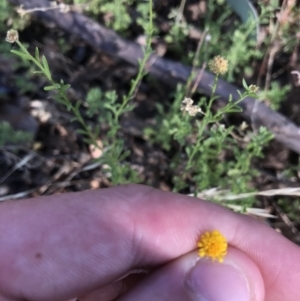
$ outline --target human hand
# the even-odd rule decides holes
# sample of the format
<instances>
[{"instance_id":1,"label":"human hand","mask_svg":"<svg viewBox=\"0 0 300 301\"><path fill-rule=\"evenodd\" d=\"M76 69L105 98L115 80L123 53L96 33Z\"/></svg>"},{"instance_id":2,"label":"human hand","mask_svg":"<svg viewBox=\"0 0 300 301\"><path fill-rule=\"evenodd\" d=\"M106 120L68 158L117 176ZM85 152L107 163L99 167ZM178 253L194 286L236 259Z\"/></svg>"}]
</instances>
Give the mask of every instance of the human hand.
<instances>
[{"instance_id":1,"label":"human hand","mask_svg":"<svg viewBox=\"0 0 300 301\"><path fill-rule=\"evenodd\" d=\"M115 299L119 301L152 300L163 300L254 301L293 301L300 300L300 248L271 229L252 218L234 213L216 204L176 194L164 192L143 186L129 185L114 188L42 197L14 202L7 202L0 205L0 301L45 301L66 300L79 296L79 301L107 301ZM195 248L201 234L215 229L219 230L226 237L230 247L223 263L198 258ZM127 277L123 278L128 272L138 269L149 269L149 274L131 274Z\"/></svg>"}]
</instances>

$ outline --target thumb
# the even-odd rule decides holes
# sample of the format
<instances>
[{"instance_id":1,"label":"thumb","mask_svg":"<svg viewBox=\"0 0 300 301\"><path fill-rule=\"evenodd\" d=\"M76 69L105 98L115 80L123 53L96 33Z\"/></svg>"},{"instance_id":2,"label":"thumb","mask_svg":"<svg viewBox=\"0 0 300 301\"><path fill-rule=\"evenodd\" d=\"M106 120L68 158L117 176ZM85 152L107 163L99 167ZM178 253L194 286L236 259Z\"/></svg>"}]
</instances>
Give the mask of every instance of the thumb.
<instances>
[{"instance_id":1,"label":"thumb","mask_svg":"<svg viewBox=\"0 0 300 301\"><path fill-rule=\"evenodd\" d=\"M231 249L228 254L223 263L215 262L208 260L198 260L194 267L188 272L185 281L185 288L191 300L200 301L204 300L211 301L264 301L264 289L263 280L259 270L252 260L243 253L235 249Z\"/></svg>"},{"instance_id":2,"label":"thumb","mask_svg":"<svg viewBox=\"0 0 300 301\"><path fill-rule=\"evenodd\" d=\"M185 255L175 260L158 270L122 297L117 301L138 300L150 301L154 299L164 301L170 300L177 301L185 300L190 301L264 301L264 286L263 279L258 268L252 260L242 252L230 247L223 263L214 262L209 259L200 259L195 251Z\"/></svg>"}]
</instances>

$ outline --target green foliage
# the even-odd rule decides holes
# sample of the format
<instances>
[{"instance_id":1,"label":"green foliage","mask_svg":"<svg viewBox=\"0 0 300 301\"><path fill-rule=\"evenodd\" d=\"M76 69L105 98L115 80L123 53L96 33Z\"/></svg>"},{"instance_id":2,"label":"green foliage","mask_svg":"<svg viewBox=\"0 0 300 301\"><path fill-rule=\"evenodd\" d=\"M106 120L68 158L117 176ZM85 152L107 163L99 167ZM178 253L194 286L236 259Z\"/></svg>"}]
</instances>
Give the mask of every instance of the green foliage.
<instances>
[{"instance_id":1,"label":"green foliage","mask_svg":"<svg viewBox=\"0 0 300 301\"><path fill-rule=\"evenodd\" d=\"M220 122L226 114L241 110L237 106L238 102L248 96L256 96L244 82L246 92L240 95L240 99L236 102L229 101L226 106L213 113L211 109L213 103L216 98L214 92L217 84L218 78L216 77L211 96L209 100L201 98L198 105L201 109L201 119L179 112L180 106L183 99L184 91L183 87L178 86L175 95L175 100L170 108L166 109L159 105L158 106L159 117L155 128L146 128L145 135L150 142L161 146L168 151L177 143L179 152L183 151L185 155L177 153L170 159L171 163L170 168L173 175L174 190L179 191L192 186L195 194L200 191L216 187L229 190L234 193L238 193L252 191L251 180L257 175L257 171L253 169L252 162L254 158L263 157L262 148L266 146L273 137L271 133L264 128L260 128L257 133L249 134L243 134L241 138L244 144L240 146L240 141L234 138L234 134L235 128L232 126L227 128ZM253 199L248 199L245 203L248 201L247 206L252 205Z\"/></svg>"},{"instance_id":2,"label":"green foliage","mask_svg":"<svg viewBox=\"0 0 300 301\"><path fill-rule=\"evenodd\" d=\"M98 8L102 13L109 13L113 14L113 18L107 18L106 23L106 25L111 26L114 30L119 31L126 30L130 24L131 22L131 18L127 10L126 4L127 5L131 5L130 1L126 0L114 0L114 2L108 1L97 1L103 3L99 3Z\"/></svg>"},{"instance_id":3,"label":"green foliage","mask_svg":"<svg viewBox=\"0 0 300 301\"><path fill-rule=\"evenodd\" d=\"M200 51L199 56L201 61L206 61L210 58L220 54L228 59L230 63L227 75L227 80L232 82L236 79L236 75L245 73L250 61L262 57L263 54L256 49L256 42L253 38L253 33L256 29L256 20L250 19L244 24L235 21L234 25L224 31L224 24L226 24L226 20L231 16L232 12L231 8L225 3L217 5L215 0L208 0L207 5L207 12L205 20L205 30L207 33L207 42L205 43ZM217 12L221 15L218 19L214 17ZM223 13L219 13L221 9Z\"/></svg>"},{"instance_id":4,"label":"green foliage","mask_svg":"<svg viewBox=\"0 0 300 301\"><path fill-rule=\"evenodd\" d=\"M271 86L269 90L259 92L259 98L266 101L270 102L270 106L275 110L277 110L279 109L281 104L286 98L287 93L290 91L291 87L288 85L282 87L281 85L276 82L271 82Z\"/></svg>"},{"instance_id":5,"label":"green foliage","mask_svg":"<svg viewBox=\"0 0 300 301\"><path fill-rule=\"evenodd\" d=\"M292 221L299 221L300 207L300 201L299 196L298 198L294 198L292 201L289 199L284 198L280 198L278 201L278 206L279 204L285 213L286 211L289 218Z\"/></svg>"},{"instance_id":6,"label":"green foliage","mask_svg":"<svg viewBox=\"0 0 300 301\"><path fill-rule=\"evenodd\" d=\"M252 87L243 82L246 92L240 94L240 99L235 103L230 98L226 106L215 111L211 108L216 98L215 93L218 77L216 77L210 98L201 97L195 105L202 109L195 117L181 111L182 103L188 93L187 86L179 85L172 96L171 106L157 102L156 126L144 130L144 138L155 146L161 148L170 159L169 167L174 191L190 191L194 193L213 188L227 189L232 193L241 193L253 191L253 181L258 175L258 171L254 168L253 160L263 157L263 149L273 137L265 128L259 128L255 133L235 126L226 126L223 122L227 114L241 111L237 104L247 96L258 98ZM56 101L66 107L75 116L72 120L82 124L79 132L88 144L93 145L101 150L101 157L97 159L102 163L102 169L113 185L140 181L137 173L129 163L130 152L127 147L120 123L121 116L134 108L133 99L139 84L145 73L145 64L151 53L151 38L160 31L153 23L155 16L152 7L152 1L147 2L118 0L89 0L88 10L96 17L101 15L108 26L126 35L129 26L135 22L144 29L147 40L144 59L140 62L137 77L132 81L127 95L120 95L114 91L103 91L98 88L92 88L88 93L84 103L80 101L74 104L68 100L66 92L70 86L62 82L54 82L46 58L40 55L37 48L33 57L22 43L18 42L20 49L11 51L35 68L35 72L46 77L50 84L44 90L54 92ZM188 39L188 33L192 27L185 18L178 18L181 9L172 9L167 20L170 30L164 37L168 47L180 54L181 61L190 63L194 60L199 65L220 54L229 60L228 80L233 81L252 68L251 63L254 59L260 59L266 54L256 44L251 35L256 25L253 21L243 24L237 22L223 30L227 19L232 17L232 11L224 1L208 0L204 28L207 34L199 53L188 53L183 43ZM288 87L281 88L272 82L270 91L260 93L259 97L271 99L273 108L278 108L280 101L288 91ZM271 5L261 7L260 23L268 22L274 17L278 7L278 1L271 1ZM242 205L246 207L253 205L253 198L248 198ZM104 127L106 132L100 137L103 145L99 146L98 138ZM88 123L91 118L98 125L93 129ZM86 4L86 0L74 0L74 4ZM265 45L267 47L272 38L267 37ZM68 49L68 45L61 43L62 48ZM286 39L288 30L281 36ZM133 10L138 13L132 14ZM134 15L135 20L130 16ZM216 13L219 17L215 18Z\"/></svg>"},{"instance_id":7,"label":"green foliage","mask_svg":"<svg viewBox=\"0 0 300 301\"><path fill-rule=\"evenodd\" d=\"M155 34L159 31L158 30L153 22L151 22L152 24L149 23L149 10L148 3L146 2L135 1L136 3L136 11L138 12L138 16L136 22L143 28L145 32L148 32L149 29L147 27L150 25L153 33L154 34ZM152 15L152 16L153 21L156 16L155 12L153 10Z\"/></svg>"},{"instance_id":8,"label":"green foliage","mask_svg":"<svg viewBox=\"0 0 300 301\"><path fill-rule=\"evenodd\" d=\"M7 144L25 144L32 140L32 134L23 131L19 131L15 130L11 127L9 123L5 122L0 122L0 147L2 147Z\"/></svg>"},{"instance_id":9,"label":"green foliage","mask_svg":"<svg viewBox=\"0 0 300 301\"><path fill-rule=\"evenodd\" d=\"M0 32L6 32L8 24L13 24L13 28L20 30L24 29L28 24L29 22L29 17L27 16L22 17L24 18L20 18L15 9L8 1L0 1Z\"/></svg>"},{"instance_id":10,"label":"green foliage","mask_svg":"<svg viewBox=\"0 0 300 301\"><path fill-rule=\"evenodd\" d=\"M260 23L263 24L268 24L270 23L270 19L274 19L276 15L276 12L280 9L279 0L270 0L267 6L263 1L258 1L259 6L261 11L260 12Z\"/></svg>"},{"instance_id":11,"label":"green foliage","mask_svg":"<svg viewBox=\"0 0 300 301\"><path fill-rule=\"evenodd\" d=\"M180 19L178 22L178 15L182 13L177 9L172 9L168 16L168 18L170 21L170 29L168 33L165 37L165 41L169 44L173 44L179 48L183 45L180 43L185 41L188 34L191 27L184 19Z\"/></svg>"},{"instance_id":12,"label":"green foliage","mask_svg":"<svg viewBox=\"0 0 300 301\"><path fill-rule=\"evenodd\" d=\"M147 44L144 53L144 57L139 63L139 67L137 76L131 83L131 88L127 95L123 96L122 101L118 102L118 98L115 91L110 91L104 94L98 89L94 89L90 91L87 97L87 103L89 107L86 114L91 117L102 110L110 129L107 134L107 139L104 143L106 148L100 160L105 168L113 184L119 184L131 182L138 182L138 178L136 173L125 159L129 156L130 152L124 149L124 141L118 137L118 132L122 129L119 122L120 116L126 112L131 111L134 107L130 102L135 93L139 83L145 74L144 69L147 61L151 53L151 43L153 32L153 18L152 1L150 0L148 6L149 17L148 26L144 29L147 36ZM37 69L34 74L41 74L46 77L50 85L43 87L45 91L55 91L54 99L65 107L68 111L72 112L74 116L71 121L76 121L80 123L82 127L78 132L82 135L87 143L103 151L98 144L97 138L99 134L100 126L93 130L85 121L80 111L81 101L78 101L74 104L68 100L66 91L70 88L70 84L65 84L62 80L58 83L53 80L52 75L47 60L45 56L40 56L39 49L36 47L34 56L30 54L24 45L19 41L16 42L21 50L11 50L11 52L23 59L26 62L30 62Z\"/></svg>"},{"instance_id":13,"label":"green foliage","mask_svg":"<svg viewBox=\"0 0 300 301\"><path fill-rule=\"evenodd\" d=\"M146 128L144 132L146 138L156 143L166 150L170 150L171 146L171 142L175 139L180 145L184 144L187 134L191 132L192 126L190 122L188 122L188 115L183 117L178 114L180 109L181 103L184 97L184 90L182 86L178 85L175 93L175 100L167 112L164 107L159 103L155 104L159 113L156 120L157 126L154 128Z\"/></svg>"},{"instance_id":14,"label":"green foliage","mask_svg":"<svg viewBox=\"0 0 300 301\"><path fill-rule=\"evenodd\" d=\"M248 66L250 61L254 59L261 58L263 54L256 48L256 44L255 40L251 38L252 33L256 26L255 22L249 21L245 24L240 26L233 32L230 47L224 49L229 49L222 52L222 55L226 57L230 61L227 79L232 82L235 78L235 74L245 73L245 67Z\"/></svg>"},{"instance_id":15,"label":"green foliage","mask_svg":"<svg viewBox=\"0 0 300 301\"><path fill-rule=\"evenodd\" d=\"M2 25L9 17L10 13L9 9L9 5L7 1L1 1L0 4L0 21L1 27Z\"/></svg>"},{"instance_id":16,"label":"green foliage","mask_svg":"<svg viewBox=\"0 0 300 301\"><path fill-rule=\"evenodd\" d=\"M125 31L128 27L132 21L128 11L128 6L132 4L133 0L130 1L126 0L116 0L112 1L104 0L91 0L86 8L86 9L96 16L100 14L105 14L107 15L105 19L106 25L112 28L117 31ZM74 4L86 4L86 0L74 0Z\"/></svg>"},{"instance_id":17,"label":"green foliage","mask_svg":"<svg viewBox=\"0 0 300 301\"><path fill-rule=\"evenodd\" d=\"M128 27L135 21L139 25L144 29L149 25L149 3L136 0L115 0L111 1L107 0L95 0L89 1L87 6L86 0L74 0L74 4L81 5L96 18L100 15L103 15L105 24L107 26L122 34L126 35ZM137 12L136 17L135 15L136 20L133 19L130 13L133 9ZM157 30L152 23L152 29L157 33ZM156 14L152 11L153 17L154 18Z\"/></svg>"}]
</instances>

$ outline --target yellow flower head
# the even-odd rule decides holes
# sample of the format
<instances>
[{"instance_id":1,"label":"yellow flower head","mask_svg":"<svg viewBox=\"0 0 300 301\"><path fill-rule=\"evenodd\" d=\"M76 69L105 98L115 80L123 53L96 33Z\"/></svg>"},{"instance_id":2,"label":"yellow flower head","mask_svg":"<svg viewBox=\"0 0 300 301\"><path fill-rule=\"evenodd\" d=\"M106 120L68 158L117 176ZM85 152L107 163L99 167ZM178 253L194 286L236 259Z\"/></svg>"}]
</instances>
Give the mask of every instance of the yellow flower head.
<instances>
[{"instance_id":1,"label":"yellow flower head","mask_svg":"<svg viewBox=\"0 0 300 301\"><path fill-rule=\"evenodd\" d=\"M223 262L223 258L227 253L227 247L228 245L226 239L218 230L215 230L211 232L206 232L200 237L200 241L198 243L199 250L198 253L200 257L210 257L214 262L214 260L218 260L219 262Z\"/></svg>"},{"instance_id":2,"label":"yellow flower head","mask_svg":"<svg viewBox=\"0 0 300 301\"><path fill-rule=\"evenodd\" d=\"M208 65L210 70L214 73L218 75L221 74L225 74L228 70L228 60L219 55L217 56L216 56L211 60L209 61Z\"/></svg>"},{"instance_id":3,"label":"yellow flower head","mask_svg":"<svg viewBox=\"0 0 300 301\"><path fill-rule=\"evenodd\" d=\"M18 41L19 38L18 31L13 29L11 29L7 32L6 41L10 43L16 43L14 42Z\"/></svg>"}]
</instances>

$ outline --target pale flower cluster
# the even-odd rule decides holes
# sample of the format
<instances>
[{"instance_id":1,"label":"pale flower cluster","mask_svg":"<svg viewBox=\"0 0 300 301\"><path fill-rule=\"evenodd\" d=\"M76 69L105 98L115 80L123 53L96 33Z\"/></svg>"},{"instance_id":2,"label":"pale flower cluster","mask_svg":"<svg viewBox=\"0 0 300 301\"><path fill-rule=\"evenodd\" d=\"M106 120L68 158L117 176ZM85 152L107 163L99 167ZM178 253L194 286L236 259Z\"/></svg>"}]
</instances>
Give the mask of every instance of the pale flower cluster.
<instances>
[{"instance_id":1,"label":"pale flower cluster","mask_svg":"<svg viewBox=\"0 0 300 301\"><path fill-rule=\"evenodd\" d=\"M18 31L13 29L10 29L7 33L6 37L6 41L10 43L14 43L18 41L19 39Z\"/></svg>"},{"instance_id":2,"label":"pale flower cluster","mask_svg":"<svg viewBox=\"0 0 300 301\"><path fill-rule=\"evenodd\" d=\"M210 70L214 73L218 75L221 74L225 74L228 70L228 60L219 55L217 56L216 56L211 60L209 61L208 65Z\"/></svg>"},{"instance_id":3,"label":"pale flower cluster","mask_svg":"<svg viewBox=\"0 0 300 301\"><path fill-rule=\"evenodd\" d=\"M254 93L258 93L257 92L259 89L259 87L255 85L250 85L249 88L250 92Z\"/></svg>"},{"instance_id":4,"label":"pale flower cluster","mask_svg":"<svg viewBox=\"0 0 300 301\"><path fill-rule=\"evenodd\" d=\"M202 112L199 106L193 105L193 100L190 98L186 98L182 101L181 110L182 111L189 112L187 113L191 116L195 116L197 113L201 113Z\"/></svg>"}]
</instances>

